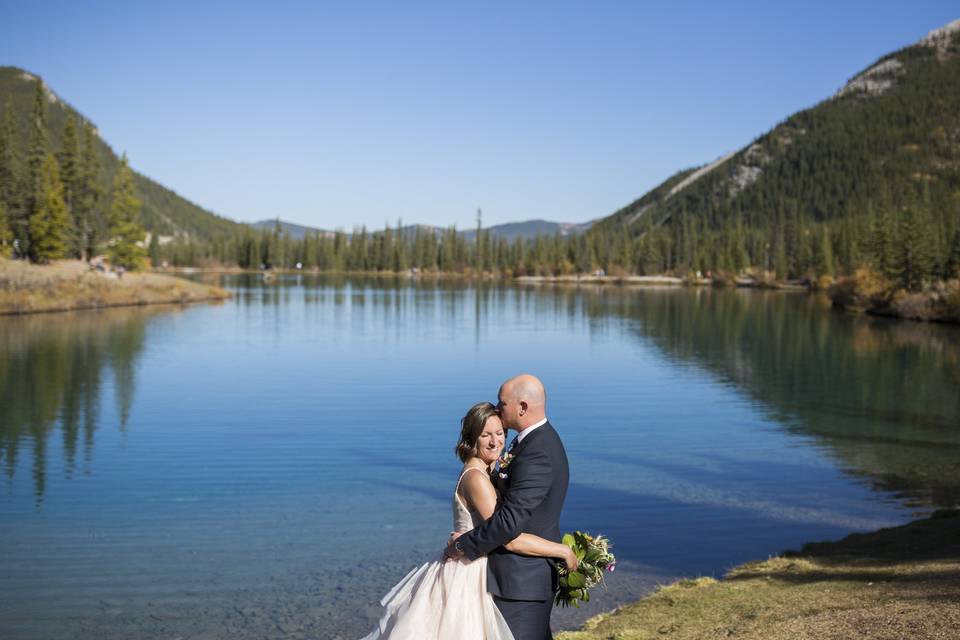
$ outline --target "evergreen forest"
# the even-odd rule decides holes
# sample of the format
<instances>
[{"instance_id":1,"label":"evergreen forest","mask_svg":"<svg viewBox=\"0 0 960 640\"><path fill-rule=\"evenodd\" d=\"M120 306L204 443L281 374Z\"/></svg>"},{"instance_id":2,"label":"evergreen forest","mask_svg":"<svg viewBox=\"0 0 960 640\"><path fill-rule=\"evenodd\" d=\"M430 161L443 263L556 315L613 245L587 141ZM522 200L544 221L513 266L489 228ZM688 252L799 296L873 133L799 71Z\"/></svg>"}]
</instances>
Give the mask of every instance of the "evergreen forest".
<instances>
[{"instance_id":1,"label":"evergreen forest","mask_svg":"<svg viewBox=\"0 0 960 640\"><path fill-rule=\"evenodd\" d=\"M116 262L134 265L148 259L154 265L363 271L488 273L505 276L577 274L601 270L610 275L694 274L732 276L750 273L767 279L815 281L869 269L907 290L921 290L931 282L957 277L960 261L960 35L955 32L893 52L853 78L839 93L790 117L742 149L706 166L681 171L642 197L594 224L585 234L506 239L479 226L472 232L388 223L383 229L308 233L292 239L278 223L273 229L259 229L216 216L135 172L102 141L91 123L47 90L40 79L13 67L0 67L0 249L39 262L65 257L84 258L108 251Z\"/></svg>"}]
</instances>

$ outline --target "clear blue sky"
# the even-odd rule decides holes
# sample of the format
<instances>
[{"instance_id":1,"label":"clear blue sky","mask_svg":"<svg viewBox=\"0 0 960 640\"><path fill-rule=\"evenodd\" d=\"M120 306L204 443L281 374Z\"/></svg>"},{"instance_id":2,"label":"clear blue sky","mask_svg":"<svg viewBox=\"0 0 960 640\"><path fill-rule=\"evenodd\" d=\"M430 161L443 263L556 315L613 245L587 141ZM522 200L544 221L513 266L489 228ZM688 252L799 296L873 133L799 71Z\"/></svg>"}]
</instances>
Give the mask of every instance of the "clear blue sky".
<instances>
[{"instance_id":1,"label":"clear blue sky","mask_svg":"<svg viewBox=\"0 0 960 640\"><path fill-rule=\"evenodd\" d=\"M483 208L485 225L532 218L579 222L611 213L680 169L704 163L745 144L793 112L815 104L886 52L905 46L960 15L957 0L783 2L591 2L575 3L263 2L0 2L0 61L36 72L60 95L96 123L114 150L128 152L133 167L219 214L246 222L275 216L323 228L382 227L386 220L472 227L477 206Z\"/></svg>"}]
</instances>

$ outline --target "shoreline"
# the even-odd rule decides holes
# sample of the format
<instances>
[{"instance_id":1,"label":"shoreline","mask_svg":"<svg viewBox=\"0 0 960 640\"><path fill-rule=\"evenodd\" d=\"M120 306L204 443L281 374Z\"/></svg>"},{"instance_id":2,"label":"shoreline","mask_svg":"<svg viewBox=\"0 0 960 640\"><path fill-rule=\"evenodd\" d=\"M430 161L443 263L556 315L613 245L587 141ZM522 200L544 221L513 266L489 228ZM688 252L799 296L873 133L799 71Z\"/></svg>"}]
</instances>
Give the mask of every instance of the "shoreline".
<instances>
[{"instance_id":1,"label":"shoreline","mask_svg":"<svg viewBox=\"0 0 960 640\"><path fill-rule=\"evenodd\" d=\"M898 287L877 273L864 269L855 275L839 279L828 288L827 293L834 306L848 313L863 314L880 317L946 324L960 325L960 279L941 281L920 291L910 292Z\"/></svg>"},{"instance_id":2,"label":"shoreline","mask_svg":"<svg viewBox=\"0 0 960 640\"><path fill-rule=\"evenodd\" d=\"M93 271L84 263L77 260L55 262L49 265L35 265L19 261L0 259L0 316L14 316L43 313L52 313L159 304L187 304L195 302L211 302L229 299L233 295L224 289L171 276L142 272L128 272L121 279L114 274Z\"/></svg>"},{"instance_id":3,"label":"shoreline","mask_svg":"<svg viewBox=\"0 0 960 640\"><path fill-rule=\"evenodd\" d=\"M648 286L702 286L767 289L799 291L814 291L810 285L793 282L762 282L747 278L741 278L729 282L711 278L688 278L666 275L641 276L635 275L618 276L581 274L550 276L514 276L488 272L479 275L475 272L435 271L426 271L414 273L407 271L363 271L298 269L247 269L236 267L167 267L169 268L152 269L150 273L180 275L225 274L234 275L324 275L419 279L451 279L513 282L523 284L558 283L573 284L635 285Z\"/></svg>"},{"instance_id":4,"label":"shoreline","mask_svg":"<svg viewBox=\"0 0 960 640\"><path fill-rule=\"evenodd\" d=\"M156 304L184 304L227 300L233 295L223 288L178 277L185 275L261 275L267 283L279 275L327 275L373 277L385 279L491 281L511 282L521 285L549 285L641 287L702 287L748 289L814 293L824 289L835 306L849 314L862 314L892 319L960 325L960 311L943 311L934 307L933 302L942 307L949 296L943 292L902 296L892 303L892 295L876 296L858 289L860 283L854 278L843 278L828 286L798 281L766 281L748 277L686 278L664 275L651 276L571 275L549 276L512 276L490 272L434 272L279 270L254 270L235 267L182 267L129 272L121 279L112 274L93 271L83 262L76 260L57 261L49 265L34 265L23 261L0 258L0 316L63 312ZM943 285L956 288L956 280Z\"/></svg>"},{"instance_id":5,"label":"shoreline","mask_svg":"<svg viewBox=\"0 0 960 640\"><path fill-rule=\"evenodd\" d=\"M801 551L785 551L780 555L734 567L720 580L702 577L682 579L660 587L640 600L589 619L580 629L556 633L557 640L605 640L609 638L691 640L710 637L734 637L752 640L810 640L858 638L884 640L888 638L947 639L960 622L960 520L960 509L944 509L908 524L848 536L838 541L805 544Z\"/></svg>"}]
</instances>

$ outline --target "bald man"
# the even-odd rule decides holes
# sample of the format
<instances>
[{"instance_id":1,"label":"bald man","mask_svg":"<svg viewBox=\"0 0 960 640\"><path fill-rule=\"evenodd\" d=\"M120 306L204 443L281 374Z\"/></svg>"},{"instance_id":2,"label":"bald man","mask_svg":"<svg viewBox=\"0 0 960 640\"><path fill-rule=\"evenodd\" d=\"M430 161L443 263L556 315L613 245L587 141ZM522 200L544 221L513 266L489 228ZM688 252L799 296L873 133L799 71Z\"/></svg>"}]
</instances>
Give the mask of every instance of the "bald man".
<instances>
[{"instance_id":1,"label":"bald man","mask_svg":"<svg viewBox=\"0 0 960 640\"><path fill-rule=\"evenodd\" d=\"M510 461L494 478L500 498L497 510L485 523L462 535L452 537L446 554L453 559L464 556L472 560L484 555L488 556L488 589L505 618L516 640L544 640L552 638L549 622L558 583L556 563L553 559L524 556L508 552L503 545L525 532L556 542L561 542L559 519L569 483L568 462L562 442L546 417L546 396L542 382L532 375L524 374L507 380L500 386L498 407L504 426L518 432L508 450Z\"/></svg>"}]
</instances>

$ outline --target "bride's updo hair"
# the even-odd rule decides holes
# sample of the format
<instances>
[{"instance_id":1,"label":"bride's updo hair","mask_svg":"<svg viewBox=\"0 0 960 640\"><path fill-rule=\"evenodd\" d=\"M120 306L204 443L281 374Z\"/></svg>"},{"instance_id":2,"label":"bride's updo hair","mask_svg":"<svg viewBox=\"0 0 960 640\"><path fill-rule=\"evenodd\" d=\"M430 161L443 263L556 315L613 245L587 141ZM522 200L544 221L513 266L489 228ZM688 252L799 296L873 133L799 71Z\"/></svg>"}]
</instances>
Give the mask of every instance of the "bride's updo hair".
<instances>
[{"instance_id":1,"label":"bride's updo hair","mask_svg":"<svg viewBox=\"0 0 960 640\"><path fill-rule=\"evenodd\" d=\"M464 463L471 458L478 456L477 443L480 435L483 431L486 421L492 416L497 415L496 407L490 402L480 402L470 408L461 421L461 431L459 440L455 448L455 453Z\"/></svg>"}]
</instances>

